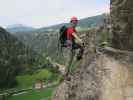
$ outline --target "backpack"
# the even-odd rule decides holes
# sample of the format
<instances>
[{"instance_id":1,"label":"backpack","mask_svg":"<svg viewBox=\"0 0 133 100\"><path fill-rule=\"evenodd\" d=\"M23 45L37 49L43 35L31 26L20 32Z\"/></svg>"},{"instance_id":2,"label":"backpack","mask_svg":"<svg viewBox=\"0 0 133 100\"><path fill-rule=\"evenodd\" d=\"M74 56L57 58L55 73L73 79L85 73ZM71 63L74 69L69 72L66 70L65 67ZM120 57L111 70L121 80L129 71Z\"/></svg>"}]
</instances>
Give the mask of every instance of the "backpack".
<instances>
[{"instance_id":1,"label":"backpack","mask_svg":"<svg viewBox=\"0 0 133 100\"><path fill-rule=\"evenodd\" d=\"M67 25L66 27L65 25L61 27L59 31L59 42L61 47L66 47L66 45L67 35L66 37Z\"/></svg>"}]
</instances>

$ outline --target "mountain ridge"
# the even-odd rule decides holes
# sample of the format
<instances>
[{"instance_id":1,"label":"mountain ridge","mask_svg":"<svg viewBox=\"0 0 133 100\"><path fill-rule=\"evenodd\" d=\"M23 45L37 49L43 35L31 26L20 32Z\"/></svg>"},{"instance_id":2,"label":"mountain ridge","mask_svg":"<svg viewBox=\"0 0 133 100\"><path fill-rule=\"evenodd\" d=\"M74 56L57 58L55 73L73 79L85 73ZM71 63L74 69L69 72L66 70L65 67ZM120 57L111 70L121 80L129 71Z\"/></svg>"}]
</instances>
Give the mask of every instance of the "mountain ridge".
<instances>
[{"instance_id":1,"label":"mountain ridge","mask_svg":"<svg viewBox=\"0 0 133 100\"><path fill-rule=\"evenodd\" d=\"M8 27L6 28L8 32L14 33L25 32L30 32L28 33L33 32L46 32L58 30L61 26L66 25L68 25L68 23L62 23L58 24L52 25L45 27L39 28L35 28L27 26L20 24L15 24L18 26L12 27ZM84 18L80 19L79 18L79 23L77 27L80 28L88 28L96 26L100 24L104 24L103 23L105 17L105 14L100 14L102 15L98 15Z\"/></svg>"},{"instance_id":2,"label":"mountain ridge","mask_svg":"<svg viewBox=\"0 0 133 100\"><path fill-rule=\"evenodd\" d=\"M21 32L30 32L35 30L35 28L21 24L12 24L14 25L10 25L6 27L6 29L7 31L12 33Z\"/></svg>"}]
</instances>

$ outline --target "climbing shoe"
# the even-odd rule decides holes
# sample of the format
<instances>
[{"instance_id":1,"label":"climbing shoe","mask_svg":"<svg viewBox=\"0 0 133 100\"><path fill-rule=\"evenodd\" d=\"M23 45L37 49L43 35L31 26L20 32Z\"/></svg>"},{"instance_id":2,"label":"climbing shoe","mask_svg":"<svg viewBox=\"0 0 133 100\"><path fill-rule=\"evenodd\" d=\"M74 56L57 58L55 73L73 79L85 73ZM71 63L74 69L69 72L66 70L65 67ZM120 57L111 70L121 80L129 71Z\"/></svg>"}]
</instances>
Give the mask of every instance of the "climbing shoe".
<instances>
[{"instance_id":1,"label":"climbing shoe","mask_svg":"<svg viewBox=\"0 0 133 100\"><path fill-rule=\"evenodd\" d=\"M82 58L82 56L77 56L77 60L81 60Z\"/></svg>"},{"instance_id":2,"label":"climbing shoe","mask_svg":"<svg viewBox=\"0 0 133 100\"><path fill-rule=\"evenodd\" d=\"M68 81L72 80L71 79L68 73L64 75L64 80Z\"/></svg>"}]
</instances>

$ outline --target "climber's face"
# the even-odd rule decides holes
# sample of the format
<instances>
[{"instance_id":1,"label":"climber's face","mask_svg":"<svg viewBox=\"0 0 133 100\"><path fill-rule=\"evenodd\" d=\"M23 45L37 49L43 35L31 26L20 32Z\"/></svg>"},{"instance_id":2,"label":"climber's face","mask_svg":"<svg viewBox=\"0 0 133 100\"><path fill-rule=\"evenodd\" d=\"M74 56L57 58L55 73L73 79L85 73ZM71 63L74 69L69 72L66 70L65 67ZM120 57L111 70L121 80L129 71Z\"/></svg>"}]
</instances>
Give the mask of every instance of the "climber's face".
<instances>
[{"instance_id":1,"label":"climber's face","mask_svg":"<svg viewBox=\"0 0 133 100\"><path fill-rule=\"evenodd\" d=\"M78 22L79 21L71 21L72 28L73 26L75 28L77 26Z\"/></svg>"}]
</instances>

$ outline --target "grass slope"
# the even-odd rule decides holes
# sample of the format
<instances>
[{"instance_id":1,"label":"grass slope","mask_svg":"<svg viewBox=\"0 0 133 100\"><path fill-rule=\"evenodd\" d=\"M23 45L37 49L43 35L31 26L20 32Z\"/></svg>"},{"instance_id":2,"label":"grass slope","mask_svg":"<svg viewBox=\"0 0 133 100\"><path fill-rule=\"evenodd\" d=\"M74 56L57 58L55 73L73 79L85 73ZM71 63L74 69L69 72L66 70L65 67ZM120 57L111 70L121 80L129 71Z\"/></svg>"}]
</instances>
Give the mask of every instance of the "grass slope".
<instances>
[{"instance_id":1,"label":"grass slope","mask_svg":"<svg viewBox=\"0 0 133 100\"><path fill-rule=\"evenodd\" d=\"M55 88L55 86L51 86L53 87L49 87L44 89L40 91L38 90L39 91L35 90L30 91L27 93L22 94L14 96L13 96L7 100L52 100L51 97Z\"/></svg>"}]
</instances>

